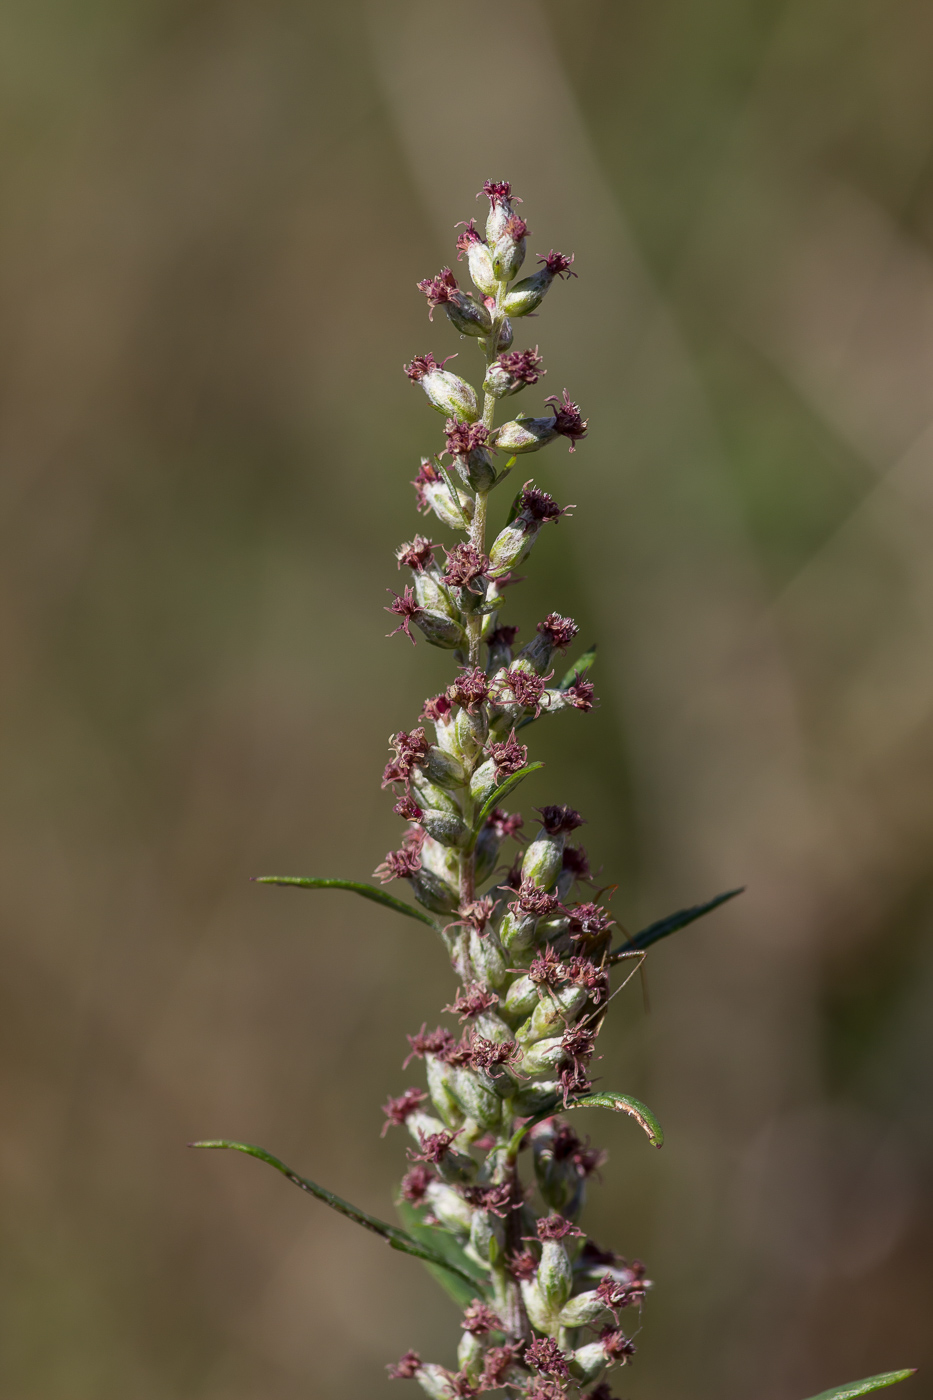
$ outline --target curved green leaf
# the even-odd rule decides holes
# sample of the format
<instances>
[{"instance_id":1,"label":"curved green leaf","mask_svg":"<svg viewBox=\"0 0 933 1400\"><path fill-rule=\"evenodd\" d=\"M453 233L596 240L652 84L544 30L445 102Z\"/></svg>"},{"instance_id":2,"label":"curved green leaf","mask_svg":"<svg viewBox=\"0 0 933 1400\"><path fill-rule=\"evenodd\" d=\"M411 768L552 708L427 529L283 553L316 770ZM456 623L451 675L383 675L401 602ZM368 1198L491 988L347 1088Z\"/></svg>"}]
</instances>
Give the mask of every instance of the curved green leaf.
<instances>
[{"instance_id":1,"label":"curved green leaf","mask_svg":"<svg viewBox=\"0 0 933 1400\"><path fill-rule=\"evenodd\" d=\"M596 659L597 647L595 643L577 659L564 675L559 684L559 689L564 691L578 679L590 670Z\"/></svg>"},{"instance_id":2,"label":"curved green leaf","mask_svg":"<svg viewBox=\"0 0 933 1400\"><path fill-rule=\"evenodd\" d=\"M426 1263L427 1270L448 1294L461 1308L465 1308L477 1297L485 1297L488 1287L488 1280L481 1275L452 1234L445 1230L424 1224L421 1212L402 1199L397 1207L400 1218L408 1233L419 1242L445 1258L448 1264L453 1264L460 1272L456 1274L430 1263ZM474 1282L470 1287L461 1279L463 1274L474 1277Z\"/></svg>"},{"instance_id":3,"label":"curved green leaf","mask_svg":"<svg viewBox=\"0 0 933 1400\"><path fill-rule=\"evenodd\" d=\"M335 888L353 891L366 898L423 923L437 931L437 925L430 917L412 906L398 899L379 888L366 883L343 880L306 877L252 877L256 883L307 888Z\"/></svg>"},{"instance_id":4,"label":"curved green leaf","mask_svg":"<svg viewBox=\"0 0 933 1400\"><path fill-rule=\"evenodd\" d=\"M476 818L470 843L467 849L471 850L490 813L526 776L544 767L543 763L539 761L526 766L518 772L509 776L496 788L484 804Z\"/></svg>"},{"instance_id":5,"label":"curved green leaf","mask_svg":"<svg viewBox=\"0 0 933 1400\"><path fill-rule=\"evenodd\" d=\"M609 955L609 962L617 962L628 953L645 949L661 939L685 927L743 892L746 887L739 887L718 895L705 903L682 910L652 924L629 938Z\"/></svg>"},{"instance_id":6,"label":"curved green leaf","mask_svg":"<svg viewBox=\"0 0 933 1400\"><path fill-rule=\"evenodd\" d=\"M207 1140L189 1144L195 1148L235 1150L254 1157L272 1166L302 1190L312 1195L349 1219L384 1238L392 1248L416 1257L428 1264L455 1274L475 1292L476 1284L472 1277L433 1248L419 1242L406 1232L374 1217L354 1206L310 1180L300 1176L271 1154L258 1146L226 1140Z\"/></svg>"},{"instance_id":7,"label":"curved green leaf","mask_svg":"<svg viewBox=\"0 0 933 1400\"><path fill-rule=\"evenodd\" d=\"M652 1145L659 1148L663 1145L664 1137L661 1127L651 1110L635 1098L615 1091L602 1091L575 1098L565 1105L557 1095L551 1105L541 1110L527 1120L511 1139L508 1149L509 1158L514 1159L522 1139L529 1129L557 1112L567 1112L581 1108L606 1108L616 1112L622 1112L633 1118L646 1133Z\"/></svg>"},{"instance_id":8,"label":"curved green leaf","mask_svg":"<svg viewBox=\"0 0 933 1400\"><path fill-rule=\"evenodd\" d=\"M915 1374L916 1367L874 1375L861 1380L842 1385L821 1393L810 1400L850 1400L897 1383Z\"/></svg>"}]
</instances>

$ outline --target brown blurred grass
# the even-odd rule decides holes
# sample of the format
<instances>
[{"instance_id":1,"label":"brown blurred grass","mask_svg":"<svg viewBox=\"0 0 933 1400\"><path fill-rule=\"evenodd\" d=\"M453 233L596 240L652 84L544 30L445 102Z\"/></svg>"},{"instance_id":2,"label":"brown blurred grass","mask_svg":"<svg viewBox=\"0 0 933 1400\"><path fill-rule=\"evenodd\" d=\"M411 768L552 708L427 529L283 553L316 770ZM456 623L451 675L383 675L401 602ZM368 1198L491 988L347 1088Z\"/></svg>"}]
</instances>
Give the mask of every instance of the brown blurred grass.
<instances>
[{"instance_id":1,"label":"brown blurred grass","mask_svg":"<svg viewBox=\"0 0 933 1400\"><path fill-rule=\"evenodd\" d=\"M931 573L931 11L921 3L557 3L187 4L86 5L14 0L1 15L4 122L2 453L3 1195L2 1394L18 1398L326 1396L384 1386L382 1364L412 1344L438 1356L454 1340L453 1314L421 1271L247 1162L185 1153L190 1138L224 1134L258 1142L378 1213L388 1214L403 1147L377 1141L378 1105L399 1087L403 1036L449 996L450 978L436 949L364 904L248 885L254 872L367 874L396 836L378 781L386 741L445 674L443 657L383 639L392 546L414 528L407 479L436 426L398 371L413 351L458 349L446 327L429 328L412 283L450 258L451 228L487 175L513 179L537 239L576 251L580 281L556 291L530 333L547 358L549 393L567 384L591 416L592 434L573 458L552 449L535 474L577 513L540 543L517 621L557 606L600 642L600 710L585 722L558 721L534 740L549 766L525 801L568 800L588 814L587 846L619 888L613 909L634 925L743 881L743 900L651 955L649 1016L632 986L601 1066L606 1080L648 1099L669 1135L654 1155L624 1123L593 1121L613 1160L589 1208L594 1233L647 1260L657 1284L624 1395L801 1397L836 1381L929 1358L930 1269ZM495 101L477 63L495 35Z\"/></svg>"}]
</instances>

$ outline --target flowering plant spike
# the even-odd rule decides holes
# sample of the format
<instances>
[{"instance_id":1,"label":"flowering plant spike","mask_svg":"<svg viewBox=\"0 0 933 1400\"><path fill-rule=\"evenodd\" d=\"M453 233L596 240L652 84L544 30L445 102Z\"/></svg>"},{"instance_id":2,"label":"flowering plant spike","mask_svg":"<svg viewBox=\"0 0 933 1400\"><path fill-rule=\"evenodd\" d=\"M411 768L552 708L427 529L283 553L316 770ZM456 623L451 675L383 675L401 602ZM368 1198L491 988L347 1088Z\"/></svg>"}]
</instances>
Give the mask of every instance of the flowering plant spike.
<instances>
[{"instance_id":1,"label":"flowering plant spike","mask_svg":"<svg viewBox=\"0 0 933 1400\"><path fill-rule=\"evenodd\" d=\"M431 318L442 307L456 332L477 342L484 359L480 389L428 352L413 357L404 372L444 419L444 445L422 459L414 481L417 508L454 536L441 544L419 533L396 549L396 563L410 575L387 608L396 632L452 652L453 671L447 690L426 700L416 724L392 735L382 782L406 826L399 845L376 867L377 885L340 879L264 876L262 882L353 891L430 926L444 944L458 984L444 1010L451 1022L410 1033L403 1068L419 1060L425 1080L387 1098L382 1133L396 1126L412 1139L398 1201L403 1229L369 1216L252 1145L218 1140L195 1145L234 1148L268 1162L302 1189L428 1265L462 1309L462 1334L455 1365L441 1365L408 1351L388 1371L392 1378L415 1380L432 1400L450 1400L503 1389L526 1400L611 1400L607 1374L633 1360L635 1327L651 1284L641 1263L595 1244L580 1225L588 1183L606 1159L566 1118L586 1106L626 1113L658 1148L663 1134L651 1110L629 1095L592 1084L597 1039L611 1002L614 970L635 971L652 943L684 927L740 892L734 889L613 942L614 919L595 888L579 833L585 819L567 805L543 805L532 822L502 805L541 764L530 761L525 731L534 721L570 709L585 714L595 706L592 647L559 676L560 659L578 637L577 622L551 612L521 646L516 627L500 620L507 594L542 530L572 511L525 478L496 530L488 517L491 493L509 480L519 458L564 439L573 453L588 426L567 390L547 397L539 414L511 413L511 401L545 374L538 346L512 351L514 323L538 310L555 282L575 277L572 258L551 250L521 279L529 230L506 181L486 181L489 210L483 233L471 218L456 241L475 289L465 290L449 267L419 283ZM843 1388L839 1397L860 1395L911 1373L894 1372ZM415 905L386 890L391 882L409 886Z\"/></svg>"}]
</instances>

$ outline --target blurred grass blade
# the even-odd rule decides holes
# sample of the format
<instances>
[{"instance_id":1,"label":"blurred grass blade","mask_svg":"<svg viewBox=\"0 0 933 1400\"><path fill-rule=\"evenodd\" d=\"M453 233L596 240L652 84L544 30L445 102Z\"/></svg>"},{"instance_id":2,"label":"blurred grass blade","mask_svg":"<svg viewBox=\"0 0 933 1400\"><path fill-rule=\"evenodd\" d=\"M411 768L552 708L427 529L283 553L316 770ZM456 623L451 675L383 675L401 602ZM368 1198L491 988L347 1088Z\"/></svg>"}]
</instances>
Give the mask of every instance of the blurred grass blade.
<instances>
[{"instance_id":1,"label":"blurred grass blade","mask_svg":"<svg viewBox=\"0 0 933 1400\"><path fill-rule=\"evenodd\" d=\"M417 920L437 931L437 925L429 916L375 886L365 883L344 880L307 877L253 877L254 882L282 886L294 886L304 888L333 888L349 890L357 893L363 897Z\"/></svg>"},{"instance_id":2,"label":"blurred grass blade","mask_svg":"<svg viewBox=\"0 0 933 1400\"><path fill-rule=\"evenodd\" d=\"M901 1370L878 1374L864 1379L839 1386L823 1392L810 1400L850 1400L897 1383L915 1374L915 1368Z\"/></svg>"},{"instance_id":3,"label":"blurred grass blade","mask_svg":"<svg viewBox=\"0 0 933 1400\"><path fill-rule=\"evenodd\" d=\"M595 644L575 661L564 675L559 684L559 690L565 690L592 668L596 657L597 647Z\"/></svg>"},{"instance_id":4,"label":"blurred grass blade","mask_svg":"<svg viewBox=\"0 0 933 1400\"><path fill-rule=\"evenodd\" d=\"M488 817L494 808L526 777L544 766L542 762L535 762L508 777L497 787L484 804L477 816L469 849L472 848Z\"/></svg>"},{"instance_id":5,"label":"blurred grass blade","mask_svg":"<svg viewBox=\"0 0 933 1400\"><path fill-rule=\"evenodd\" d=\"M610 954L609 961L616 961L627 953L637 950L643 950L659 940L687 926L743 892L745 887L739 887L723 893L704 903L680 911L650 925L634 935Z\"/></svg>"},{"instance_id":6,"label":"blurred grass blade","mask_svg":"<svg viewBox=\"0 0 933 1400\"><path fill-rule=\"evenodd\" d=\"M507 1155L514 1160L522 1139L528 1130L558 1111L565 1112L581 1108L603 1108L625 1113L633 1118L646 1133L652 1145L659 1148L663 1145L664 1135L658 1120L647 1106L631 1096L615 1091L603 1091L582 1096L572 1100L565 1107L560 1097L555 1097L553 1103L526 1120L510 1141Z\"/></svg>"},{"instance_id":7,"label":"blurred grass blade","mask_svg":"<svg viewBox=\"0 0 933 1400\"><path fill-rule=\"evenodd\" d=\"M465 1308L477 1297L485 1297L488 1282L476 1272L475 1267L453 1236L445 1231L425 1224L420 1213L410 1204L402 1199L397 1207L400 1218L408 1233L419 1242L444 1257L448 1265L455 1265L458 1272L426 1262L427 1270L460 1308ZM473 1285L467 1285L462 1278L463 1274L476 1277Z\"/></svg>"},{"instance_id":8,"label":"blurred grass blade","mask_svg":"<svg viewBox=\"0 0 933 1400\"><path fill-rule=\"evenodd\" d=\"M300 1189L312 1195L349 1219L384 1238L392 1248L408 1254L440 1269L446 1270L456 1275L475 1292L477 1285L472 1277L436 1250L418 1241L406 1232L374 1217L354 1206L310 1180L300 1176L275 1157L258 1146L226 1140L207 1140L189 1144L194 1148L235 1150L254 1157L272 1166Z\"/></svg>"}]
</instances>

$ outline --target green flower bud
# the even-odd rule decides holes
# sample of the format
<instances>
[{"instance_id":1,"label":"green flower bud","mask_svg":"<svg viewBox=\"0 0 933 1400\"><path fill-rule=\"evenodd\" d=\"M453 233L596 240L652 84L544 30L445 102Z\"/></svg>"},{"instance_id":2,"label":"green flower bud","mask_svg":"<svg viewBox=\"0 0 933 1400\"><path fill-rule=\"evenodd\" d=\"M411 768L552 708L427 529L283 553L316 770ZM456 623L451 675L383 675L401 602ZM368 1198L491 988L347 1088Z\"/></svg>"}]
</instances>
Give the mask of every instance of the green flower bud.
<instances>
[{"instance_id":1,"label":"green flower bud","mask_svg":"<svg viewBox=\"0 0 933 1400\"><path fill-rule=\"evenodd\" d=\"M502 1124L502 1100L488 1084L483 1082L483 1077L469 1069L459 1068L454 1071L451 1081L451 1088L463 1112L483 1129L500 1129Z\"/></svg>"},{"instance_id":2,"label":"green flower bud","mask_svg":"<svg viewBox=\"0 0 933 1400\"><path fill-rule=\"evenodd\" d=\"M427 1186L425 1197L433 1213L442 1225L458 1236L469 1235L474 1211L455 1189L439 1181L433 1181Z\"/></svg>"},{"instance_id":3,"label":"green flower bud","mask_svg":"<svg viewBox=\"0 0 933 1400\"><path fill-rule=\"evenodd\" d=\"M607 1368L607 1358L601 1342L593 1342L577 1349L573 1354L570 1364L571 1375L582 1385L587 1385L599 1378Z\"/></svg>"},{"instance_id":4,"label":"green flower bud","mask_svg":"<svg viewBox=\"0 0 933 1400\"><path fill-rule=\"evenodd\" d=\"M467 646L467 637L462 627L451 618L441 613L428 610L419 610L412 619L430 644L446 650L460 649Z\"/></svg>"},{"instance_id":5,"label":"green flower bud","mask_svg":"<svg viewBox=\"0 0 933 1400\"><path fill-rule=\"evenodd\" d=\"M423 829L437 842L448 847L461 847L465 845L470 835L470 829L460 814L432 809L423 809L418 820Z\"/></svg>"},{"instance_id":6,"label":"green flower bud","mask_svg":"<svg viewBox=\"0 0 933 1400\"><path fill-rule=\"evenodd\" d=\"M474 499L466 492L451 486L436 465L429 458L422 458L419 472L413 483L416 490L418 509L424 511L430 509L445 524L455 529L467 529L472 520L474 509Z\"/></svg>"},{"instance_id":7,"label":"green flower bud","mask_svg":"<svg viewBox=\"0 0 933 1400\"><path fill-rule=\"evenodd\" d=\"M506 316L502 321L499 335L498 342L495 348L497 354L509 350L513 342L514 336L512 324L511 320Z\"/></svg>"},{"instance_id":8,"label":"green flower bud","mask_svg":"<svg viewBox=\"0 0 933 1400\"><path fill-rule=\"evenodd\" d=\"M448 590L442 579L439 571L426 569L414 573L412 587L416 601L422 609L445 615L449 618L457 620L458 614Z\"/></svg>"},{"instance_id":9,"label":"green flower bud","mask_svg":"<svg viewBox=\"0 0 933 1400\"><path fill-rule=\"evenodd\" d=\"M527 523L518 518L503 528L496 537L489 551L489 556L491 567L488 572L491 578L501 577L520 564L530 551L541 526L529 527Z\"/></svg>"},{"instance_id":10,"label":"green flower bud","mask_svg":"<svg viewBox=\"0 0 933 1400\"><path fill-rule=\"evenodd\" d=\"M539 998L538 986L529 976L523 976L516 979L510 987L505 1000L505 1010L510 1016L524 1019L530 1016L537 1005Z\"/></svg>"},{"instance_id":11,"label":"green flower bud","mask_svg":"<svg viewBox=\"0 0 933 1400\"><path fill-rule=\"evenodd\" d=\"M420 1108L407 1115L405 1125L414 1140L420 1147L422 1137L427 1137L443 1132L447 1126L449 1128L460 1125L446 1124ZM459 1108L451 1098L451 1104L455 1117L462 1118Z\"/></svg>"},{"instance_id":12,"label":"green flower bud","mask_svg":"<svg viewBox=\"0 0 933 1400\"><path fill-rule=\"evenodd\" d=\"M472 1252L482 1264L494 1264L504 1255L504 1231L503 1222L490 1212L478 1209L474 1211L471 1225L470 1244Z\"/></svg>"},{"instance_id":13,"label":"green flower bud","mask_svg":"<svg viewBox=\"0 0 933 1400\"><path fill-rule=\"evenodd\" d=\"M481 1336L469 1331L463 1331L457 1353L458 1367L475 1381L482 1369L486 1348L484 1340Z\"/></svg>"},{"instance_id":14,"label":"green flower bud","mask_svg":"<svg viewBox=\"0 0 933 1400\"><path fill-rule=\"evenodd\" d=\"M481 338L485 337L492 328L492 320L489 310L482 304L476 302L469 294L461 293L459 297L448 301L445 306L449 320L460 334Z\"/></svg>"},{"instance_id":15,"label":"green flower bud","mask_svg":"<svg viewBox=\"0 0 933 1400\"><path fill-rule=\"evenodd\" d=\"M552 1334L556 1328L556 1314L544 1297L542 1291L538 1285L537 1276L533 1280L523 1281L520 1286L522 1296L529 1319L536 1329L547 1334Z\"/></svg>"},{"instance_id":16,"label":"green flower bud","mask_svg":"<svg viewBox=\"0 0 933 1400\"><path fill-rule=\"evenodd\" d=\"M504 424L496 433L495 444L499 449L510 455L518 455L538 450L555 439L558 435L555 425L555 419L551 417L543 418L521 417Z\"/></svg>"},{"instance_id":17,"label":"green flower bud","mask_svg":"<svg viewBox=\"0 0 933 1400\"><path fill-rule=\"evenodd\" d=\"M454 1393L452 1388L449 1374L445 1368L433 1363L421 1364L415 1374L415 1378L431 1400L450 1400Z\"/></svg>"},{"instance_id":18,"label":"green flower bud","mask_svg":"<svg viewBox=\"0 0 933 1400\"><path fill-rule=\"evenodd\" d=\"M562 1068L568 1057L562 1045L562 1037L558 1036L541 1040L525 1050L522 1061L522 1070L531 1075L546 1072L554 1073Z\"/></svg>"},{"instance_id":19,"label":"green flower bud","mask_svg":"<svg viewBox=\"0 0 933 1400\"><path fill-rule=\"evenodd\" d=\"M510 181L485 181L481 193L486 195L490 202L490 208L485 228L487 242L491 247L501 237L510 218L514 217Z\"/></svg>"},{"instance_id":20,"label":"green flower bud","mask_svg":"<svg viewBox=\"0 0 933 1400\"><path fill-rule=\"evenodd\" d=\"M546 1239L542 1244L542 1255L537 1274L537 1285L543 1301L552 1314L559 1313L568 1301L571 1295L573 1283L572 1268L566 1248L560 1240Z\"/></svg>"},{"instance_id":21,"label":"green flower bud","mask_svg":"<svg viewBox=\"0 0 933 1400\"><path fill-rule=\"evenodd\" d=\"M490 250L475 227L475 221L471 219L457 239L458 259L465 251L466 255L470 276L478 290L485 296L495 295L497 288L497 282L493 267Z\"/></svg>"},{"instance_id":22,"label":"green flower bud","mask_svg":"<svg viewBox=\"0 0 933 1400\"><path fill-rule=\"evenodd\" d=\"M561 1312L558 1321L561 1327L574 1328L593 1324L603 1317L608 1317L609 1311L595 1289L572 1297Z\"/></svg>"},{"instance_id":23,"label":"green flower bud","mask_svg":"<svg viewBox=\"0 0 933 1400\"><path fill-rule=\"evenodd\" d=\"M429 872L449 888L455 898L459 895L459 855L450 849L433 841L430 837L426 837L421 846L420 857L423 870Z\"/></svg>"},{"instance_id":24,"label":"green flower bud","mask_svg":"<svg viewBox=\"0 0 933 1400\"><path fill-rule=\"evenodd\" d=\"M478 707L473 713L466 709L460 709L456 719L456 730L460 750L466 760L471 761L483 748L488 737L488 724L483 707Z\"/></svg>"},{"instance_id":25,"label":"green flower bud","mask_svg":"<svg viewBox=\"0 0 933 1400\"><path fill-rule=\"evenodd\" d=\"M441 880L429 870L422 868L407 877L418 902L431 912L439 914L453 913L458 908L458 896L445 881Z\"/></svg>"},{"instance_id":26,"label":"green flower bud","mask_svg":"<svg viewBox=\"0 0 933 1400\"><path fill-rule=\"evenodd\" d=\"M554 885L561 870L564 841L562 834L552 836L543 831L526 849L522 865L522 879L530 881L541 890L550 890Z\"/></svg>"},{"instance_id":27,"label":"green flower bud","mask_svg":"<svg viewBox=\"0 0 933 1400\"><path fill-rule=\"evenodd\" d=\"M585 988L570 986L550 990L548 996L542 998L529 1019L516 1033L516 1039L522 1043L530 1045L563 1031L582 1009L587 999Z\"/></svg>"},{"instance_id":28,"label":"green flower bud","mask_svg":"<svg viewBox=\"0 0 933 1400\"><path fill-rule=\"evenodd\" d=\"M414 768L410 778L410 791L419 806L432 809L452 815L462 815L460 807L451 792L430 781L422 768Z\"/></svg>"},{"instance_id":29,"label":"green flower bud","mask_svg":"<svg viewBox=\"0 0 933 1400\"><path fill-rule=\"evenodd\" d=\"M523 914L509 908L504 915L500 924L500 939L505 949L512 955L528 951L534 945L537 920L535 916Z\"/></svg>"},{"instance_id":30,"label":"green flower bud","mask_svg":"<svg viewBox=\"0 0 933 1400\"><path fill-rule=\"evenodd\" d=\"M457 758L438 747L431 745L426 756L418 762L418 768L431 782L444 789L453 789L463 787L466 782L466 775L462 765Z\"/></svg>"},{"instance_id":31,"label":"green flower bud","mask_svg":"<svg viewBox=\"0 0 933 1400\"><path fill-rule=\"evenodd\" d=\"M480 416L476 393L469 383L436 363L431 353L415 357L404 370L412 382L420 383L432 405L441 413L467 423L475 422Z\"/></svg>"},{"instance_id":32,"label":"green flower bud","mask_svg":"<svg viewBox=\"0 0 933 1400\"><path fill-rule=\"evenodd\" d=\"M503 307L509 316L526 316L537 309L556 277L567 274L575 276L570 267L572 260L552 251L546 258L542 259L543 266L534 273L518 282L504 298Z\"/></svg>"},{"instance_id":33,"label":"green flower bud","mask_svg":"<svg viewBox=\"0 0 933 1400\"><path fill-rule=\"evenodd\" d=\"M507 961L500 941L492 927L488 927L482 935L471 927L469 935L469 956L476 975L476 980L485 986L497 989L502 986L507 977Z\"/></svg>"},{"instance_id":34,"label":"green flower bud","mask_svg":"<svg viewBox=\"0 0 933 1400\"><path fill-rule=\"evenodd\" d=\"M493 269L498 280L503 281L511 281L517 274L525 260L527 226L523 220L513 213L506 221L499 235L491 246Z\"/></svg>"},{"instance_id":35,"label":"green flower bud","mask_svg":"<svg viewBox=\"0 0 933 1400\"><path fill-rule=\"evenodd\" d=\"M497 788L495 761L490 758L475 770L470 781L470 797L478 805L483 805Z\"/></svg>"}]
</instances>

